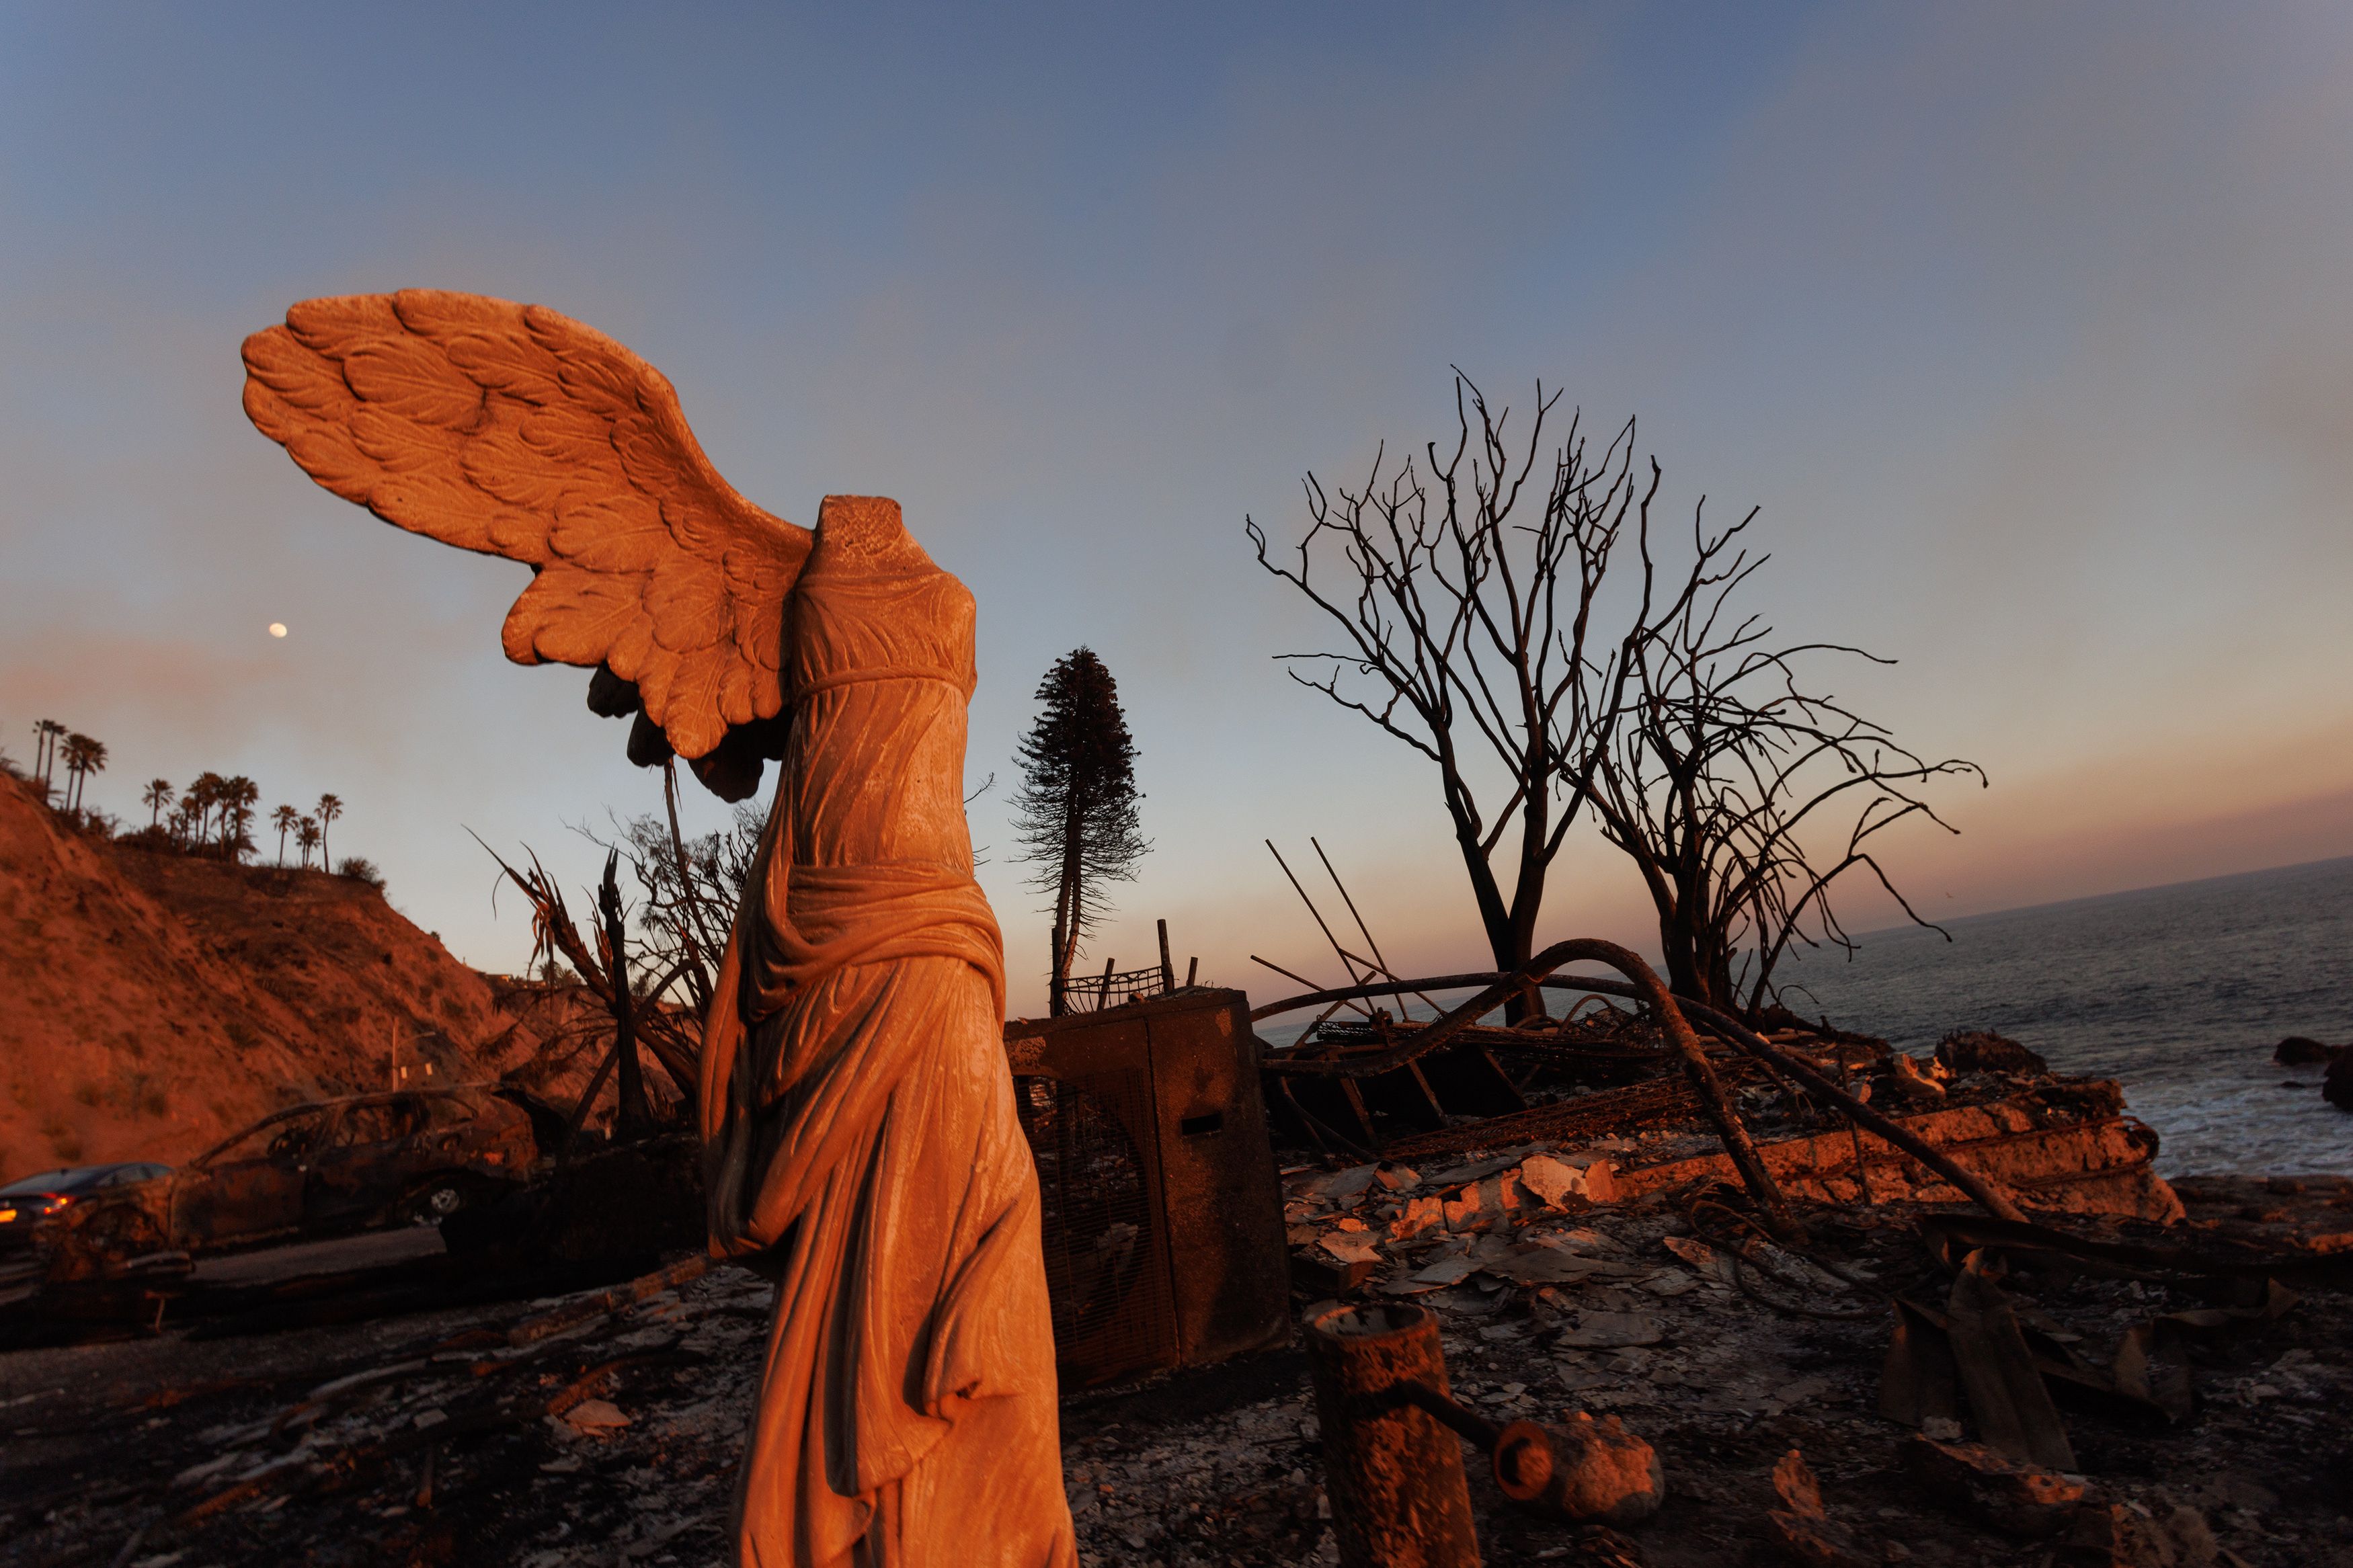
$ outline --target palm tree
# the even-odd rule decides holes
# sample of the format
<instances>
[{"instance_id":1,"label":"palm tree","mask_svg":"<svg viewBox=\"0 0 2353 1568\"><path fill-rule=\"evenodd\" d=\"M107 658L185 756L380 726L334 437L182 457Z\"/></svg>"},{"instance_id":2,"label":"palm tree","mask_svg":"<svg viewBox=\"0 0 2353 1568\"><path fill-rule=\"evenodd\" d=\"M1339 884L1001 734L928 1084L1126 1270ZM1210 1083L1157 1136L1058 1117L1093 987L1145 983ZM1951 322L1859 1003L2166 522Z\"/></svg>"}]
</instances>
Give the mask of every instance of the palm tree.
<instances>
[{"instance_id":1,"label":"palm tree","mask_svg":"<svg viewBox=\"0 0 2353 1568\"><path fill-rule=\"evenodd\" d=\"M109 760L108 747L102 742L85 737L82 768L82 787L86 788L88 778L93 773L104 771ZM76 799L77 811L82 808L82 791L78 789Z\"/></svg>"},{"instance_id":2,"label":"palm tree","mask_svg":"<svg viewBox=\"0 0 2353 1568\"><path fill-rule=\"evenodd\" d=\"M93 738L76 732L68 735L64 743L64 752L72 787L67 810L77 811L80 808L82 790L89 774L104 770L108 754L106 746Z\"/></svg>"},{"instance_id":3,"label":"palm tree","mask_svg":"<svg viewBox=\"0 0 2353 1568\"><path fill-rule=\"evenodd\" d=\"M48 797L57 755L57 741L67 733L67 728L56 721L45 719L37 722L37 753L35 770L42 789L44 802Z\"/></svg>"},{"instance_id":4,"label":"palm tree","mask_svg":"<svg viewBox=\"0 0 2353 1568\"><path fill-rule=\"evenodd\" d=\"M314 810L321 827L321 858L322 868L331 868L332 864L326 847L326 832L328 825L343 814L343 804L337 795L329 793L322 795Z\"/></svg>"},{"instance_id":5,"label":"palm tree","mask_svg":"<svg viewBox=\"0 0 2353 1568\"><path fill-rule=\"evenodd\" d=\"M174 791L168 781L159 777L151 781L144 788L141 796L141 803L151 805L151 828L160 827L161 810L173 803Z\"/></svg>"},{"instance_id":6,"label":"palm tree","mask_svg":"<svg viewBox=\"0 0 2353 1568\"><path fill-rule=\"evenodd\" d=\"M297 841L301 853L301 864L304 868L309 868L311 851L319 846L322 838L321 827L315 818L306 816L298 820Z\"/></svg>"},{"instance_id":7,"label":"palm tree","mask_svg":"<svg viewBox=\"0 0 2353 1568\"><path fill-rule=\"evenodd\" d=\"M208 824L214 808L218 805L226 781L216 773L207 770L199 774L188 788L184 797L185 804L192 809L192 823L195 832L194 847L200 852L206 846L208 838Z\"/></svg>"},{"instance_id":8,"label":"palm tree","mask_svg":"<svg viewBox=\"0 0 2353 1568\"><path fill-rule=\"evenodd\" d=\"M290 805L281 804L274 809L270 819L279 835L277 863L282 868L286 837L294 830L301 819L301 814Z\"/></svg>"},{"instance_id":9,"label":"palm tree","mask_svg":"<svg viewBox=\"0 0 2353 1568\"><path fill-rule=\"evenodd\" d=\"M72 808L72 796L80 758L80 736L77 733L69 733L54 743L53 763L62 760L68 782L60 793L58 809L69 812Z\"/></svg>"},{"instance_id":10,"label":"palm tree","mask_svg":"<svg viewBox=\"0 0 2353 1568\"><path fill-rule=\"evenodd\" d=\"M224 847L229 858L234 864L253 848L249 832L259 794L258 784L241 773L227 780L225 786L225 818Z\"/></svg>"}]
</instances>

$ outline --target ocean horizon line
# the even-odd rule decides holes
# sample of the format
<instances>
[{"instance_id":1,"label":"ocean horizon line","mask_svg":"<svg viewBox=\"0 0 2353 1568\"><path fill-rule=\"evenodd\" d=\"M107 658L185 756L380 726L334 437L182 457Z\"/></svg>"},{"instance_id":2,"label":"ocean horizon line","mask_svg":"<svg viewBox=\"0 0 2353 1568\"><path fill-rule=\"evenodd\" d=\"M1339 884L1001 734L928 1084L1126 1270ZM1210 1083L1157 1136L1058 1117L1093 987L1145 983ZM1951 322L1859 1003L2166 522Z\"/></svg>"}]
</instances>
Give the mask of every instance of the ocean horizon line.
<instances>
[{"instance_id":1,"label":"ocean horizon line","mask_svg":"<svg viewBox=\"0 0 2353 1568\"><path fill-rule=\"evenodd\" d=\"M2016 915L2056 910L2078 906L2208 886L2336 865L2353 865L2353 855L2341 855L2157 884L2150 884L1943 918L1926 927L1907 921L1852 933L1854 942L1861 942L1875 937L1890 937L1919 932L1936 926L1960 925Z\"/></svg>"}]
</instances>

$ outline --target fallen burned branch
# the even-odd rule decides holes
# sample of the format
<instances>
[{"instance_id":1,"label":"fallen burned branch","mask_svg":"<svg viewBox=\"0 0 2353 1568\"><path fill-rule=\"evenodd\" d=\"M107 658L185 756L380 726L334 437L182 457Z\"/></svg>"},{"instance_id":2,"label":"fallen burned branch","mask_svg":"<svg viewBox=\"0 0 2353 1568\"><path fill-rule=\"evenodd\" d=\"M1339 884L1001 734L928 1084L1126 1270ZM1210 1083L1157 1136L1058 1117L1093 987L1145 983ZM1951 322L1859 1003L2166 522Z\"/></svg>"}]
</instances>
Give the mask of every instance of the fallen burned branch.
<instances>
[{"instance_id":1,"label":"fallen burned branch","mask_svg":"<svg viewBox=\"0 0 2353 1568\"><path fill-rule=\"evenodd\" d=\"M1546 984L1553 972L1575 961L1605 963L1629 978L1609 989L1645 1000L1656 1015L1736 1168L1777 1237L1788 1237L1797 1230L1788 1207L1690 1026L1679 1003L1644 960L1627 948L1595 938L1574 938L1552 945L1515 970L1486 977L1478 994L1395 1047L1335 1061L1271 1059L1262 1064L1268 1073L1359 1079L1392 1070L1439 1047L1531 985ZM1446 983L1412 982L1356 990L1363 994L1396 994L1440 987ZM1253 1011L1252 1018L1337 997L1321 994Z\"/></svg>"},{"instance_id":2,"label":"fallen burned branch","mask_svg":"<svg viewBox=\"0 0 2353 1568\"><path fill-rule=\"evenodd\" d=\"M2274 1251L2253 1247L2225 1251L2101 1241L2080 1237L2031 1221L1994 1222L1963 1215L1939 1215L1922 1219L1922 1235L1940 1260L1954 1268L1970 1251L1982 1248L2021 1258L2038 1253L2059 1254L2087 1271L2105 1271L2121 1278L2147 1279L2166 1273L2246 1279L2274 1278L2341 1284L2353 1280L2353 1252Z\"/></svg>"}]
</instances>

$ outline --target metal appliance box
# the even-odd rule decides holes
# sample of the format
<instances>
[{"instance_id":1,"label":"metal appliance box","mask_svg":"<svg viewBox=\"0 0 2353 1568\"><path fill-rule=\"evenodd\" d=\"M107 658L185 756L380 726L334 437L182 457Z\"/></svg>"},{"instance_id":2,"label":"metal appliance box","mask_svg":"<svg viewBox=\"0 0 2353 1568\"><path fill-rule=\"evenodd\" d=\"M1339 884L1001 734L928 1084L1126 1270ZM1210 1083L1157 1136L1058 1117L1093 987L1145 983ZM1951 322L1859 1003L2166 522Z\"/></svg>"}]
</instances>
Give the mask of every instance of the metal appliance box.
<instances>
[{"instance_id":1,"label":"metal appliance box","mask_svg":"<svg viewBox=\"0 0 2353 1568\"><path fill-rule=\"evenodd\" d=\"M1060 1377L1070 1386L1099 1384L1154 1370L1206 1363L1286 1341L1289 1331L1288 1268L1281 1195L1261 1093L1257 1042L1241 991L1194 986L1100 1011L1008 1023L1005 1033L1021 1122L1039 1167L1047 1267Z\"/></svg>"}]
</instances>

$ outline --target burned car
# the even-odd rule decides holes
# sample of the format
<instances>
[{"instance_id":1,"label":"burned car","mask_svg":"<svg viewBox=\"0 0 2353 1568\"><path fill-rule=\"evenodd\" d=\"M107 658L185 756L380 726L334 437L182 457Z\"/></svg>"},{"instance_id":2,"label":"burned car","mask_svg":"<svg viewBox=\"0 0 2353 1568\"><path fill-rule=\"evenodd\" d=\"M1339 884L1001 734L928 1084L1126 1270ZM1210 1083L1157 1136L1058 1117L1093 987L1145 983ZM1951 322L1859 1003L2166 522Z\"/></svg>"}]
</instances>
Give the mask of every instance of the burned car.
<instances>
[{"instance_id":1,"label":"burned car","mask_svg":"<svg viewBox=\"0 0 2353 1568\"><path fill-rule=\"evenodd\" d=\"M110 1271L143 1256L188 1254L410 1224L430 1224L524 1183L540 1152L527 1110L493 1090L455 1089L364 1095L299 1106L270 1115L163 1178L73 1207L55 1233L53 1277Z\"/></svg>"},{"instance_id":2,"label":"burned car","mask_svg":"<svg viewBox=\"0 0 2353 1568\"><path fill-rule=\"evenodd\" d=\"M126 1197L126 1190L170 1175L171 1166L150 1162L131 1162L64 1168L39 1173L0 1186L0 1255L20 1252L33 1246L38 1236L56 1226L75 1205Z\"/></svg>"}]
</instances>

